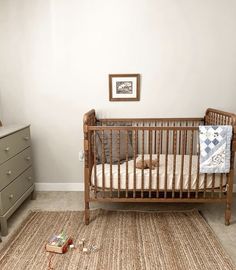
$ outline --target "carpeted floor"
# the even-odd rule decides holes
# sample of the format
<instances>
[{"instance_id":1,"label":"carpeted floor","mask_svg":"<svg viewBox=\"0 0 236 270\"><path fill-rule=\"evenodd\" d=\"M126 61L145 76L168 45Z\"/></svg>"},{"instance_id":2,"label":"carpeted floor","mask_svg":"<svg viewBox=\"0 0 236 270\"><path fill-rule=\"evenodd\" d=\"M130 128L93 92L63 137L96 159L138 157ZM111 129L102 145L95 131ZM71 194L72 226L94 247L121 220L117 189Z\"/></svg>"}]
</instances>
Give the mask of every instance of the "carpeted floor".
<instances>
[{"instance_id":1,"label":"carpeted floor","mask_svg":"<svg viewBox=\"0 0 236 270\"><path fill-rule=\"evenodd\" d=\"M85 269L92 270L99 269L110 270L123 269L121 270L164 269L176 270L183 269L208 269L206 270L215 269L236 269L231 260L219 243L211 229L199 213L195 210L190 211L168 212L113 211L107 210L92 210L92 217L89 226L84 225L83 218L83 212L76 211L54 212L32 212L17 231L7 243L0 253L0 270L25 269L32 269L43 270L48 269L49 262L51 258L51 269L57 270L66 269L64 270ZM87 244L93 244L99 246L101 249L88 255L81 253L78 249L70 251L63 255L56 254L51 257L51 254L45 251L45 244L50 237L55 233L60 233L62 229L66 232L74 239L76 247L80 239L85 238Z\"/></svg>"}]
</instances>

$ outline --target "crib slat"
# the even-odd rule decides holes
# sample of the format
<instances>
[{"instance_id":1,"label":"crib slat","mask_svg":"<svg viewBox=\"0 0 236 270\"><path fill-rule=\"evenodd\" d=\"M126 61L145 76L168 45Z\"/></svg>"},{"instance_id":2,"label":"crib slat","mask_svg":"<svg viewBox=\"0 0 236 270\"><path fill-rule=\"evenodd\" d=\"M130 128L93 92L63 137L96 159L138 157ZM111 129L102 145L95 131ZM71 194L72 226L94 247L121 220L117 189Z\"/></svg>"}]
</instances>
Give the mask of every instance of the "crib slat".
<instances>
[{"instance_id":1,"label":"crib slat","mask_svg":"<svg viewBox=\"0 0 236 270\"><path fill-rule=\"evenodd\" d=\"M166 199L167 195L167 189L168 173L168 159L169 143L169 130L166 130L166 147L165 162L165 179L164 192L164 196Z\"/></svg>"},{"instance_id":2,"label":"crib slat","mask_svg":"<svg viewBox=\"0 0 236 270\"><path fill-rule=\"evenodd\" d=\"M161 129L160 137L161 135L160 140L160 152L162 155L163 151L163 148L162 150L163 146L163 132ZM163 122L161 122L161 127L163 127Z\"/></svg>"},{"instance_id":3,"label":"crib slat","mask_svg":"<svg viewBox=\"0 0 236 270\"><path fill-rule=\"evenodd\" d=\"M221 122L223 126L224 124L224 115L221 115Z\"/></svg>"},{"instance_id":4,"label":"crib slat","mask_svg":"<svg viewBox=\"0 0 236 270\"><path fill-rule=\"evenodd\" d=\"M152 181L152 135L153 137L152 132L150 129L149 134L149 152L150 150L149 155L150 164L149 167L149 198L151 198Z\"/></svg>"},{"instance_id":5,"label":"crib slat","mask_svg":"<svg viewBox=\"0 0 236 270\"><path fill-rule=\"evenodd\" d=\"M133 182L134 180L133 194L133 198L137 197L136 196L136 152L137 146L136 148L137 144L137 135L138 137L137 132L138 134L137 130L135 130L133 138L133 143L134 147L133 148L134 152L133 152L134 168L134 177Z\"/></svg>"},{"instance_id":6,"label":"crib slat","mask_svg":"<svg viewBox=\"0 0 236 270\"><path fill-rule=\"evenodd\" d=\"M206 194L207 180L207 173L204 173L204 196L203 194L204 198L206 198Z\"/></svg>"},{"instance_id":7,"label":"crib slat","mask_svg":"<svg viewBox=\"0 0 236 270\"><path fill-rule=\"evenodd\" d=\"M104 138L104 130L102 130L102 185L103 195L103 199L105 196L105 153L104 140L105 136Z\"/></svg>"},{"instance_id":8,"label":"crib slat","mask_svg":"<svg viewBox=\"0 0 236 270\"><path fill-rule=\"evenodd\" d=\"M117 148L118 156L118 196L120 199L120 189L121 185L120 180L121 182L120 171L120 131L119 129L117 136L117 142L118 150Z\"/></svg>"},{"instance_id":9,"label":"crib slat","mask_svg":"<svg viewBox=\"0 0 236 270\"><path fill-rule=\"evenodd\" d=\"M137 144L135 145L137 145L136 149L136 153L139 153L139 137L138 130L136 130L137 132ZM137 122L136 126L138 127L139 125Z\"/></svg>"},{"instance_id":10,"label":"crib slat","mask_svg":"<svg viewBox=\"0 0 236 270\"><path fill-rule=\"evenodd\" d=\"M174 134L175 130L173 130L171 134L172 134L171 139L172 137L172 143L171 141L172 145L172 152L174 155ZM175 126L175 121L173 124L174 128Z\"/></svg>"},{"instance_id":11,"label":"crib slat","mask_svg":"<svg viewBox=\"0 0 236 270\"><path fill-rule=\"evenodd\" d=\"M210 124L212 124L214 120L214 113L211 113L210 116Z\"/></svg>"},{"instance_id":12,"label":"crib slat","mask_svg":"<svg viewBox=\"0 0 236 270\"><path fill-rule=\"evenodd\" d=\"M186 138L185 145L186 143L185 148L185 155L187 155L188 150L187 152L188 148L188 133L186 129L186 135L185 133L186 137L185 140ZM186 122L186 127L188 127L188 122Z\"/></svg>"},{"instance_id":13,"label":"crib slat","mask_svg":"<svg viewBox=\"0 0 236 270\"><path fill-rule=\"evenodd\" d=\"M191 130L190 135L190 146L189 144L190 150L189 165L189 170L188 185L188 198L190 198L190 192L191 188L192 176L191 177L192 171L192 162L193 146L193 130Z\"/></svg>"},{"instance_id":14,"label":"crib slat","mask_svg":"<svg viewBox=\"0 0 236 270\"><path fill-rule=\"evenodd\" d=\"M94 139L93 143L94 149L93 148L94 152L93 150L94 156L94 184L95 198L97 198L97 160L96 145L96 137L97 135L95 130L93 133L93 139Z\"/></svg>"},{"instance_id":15,"label":"crib slat","mask_svg":"<svg viewBox=\"0 0 236 270\"><path fill-rule=\"evenodd\" d=\"M177 148L177 132L178 131L174 130L173 139L173 153L174 157L173 162L173 174L172 189L172 198L176 197L175 196L175 182L176 166L176 154L177 150L176 152Z\"/></svg>"},{"instance_id":16,"label":"crib slat","mask_svg":"<svg viewBox=\"0 0 236 270\"><path fill-rule=\"evenodd\" d=\"M222 197L223 189L222 191L223 187L223 173L221 173L220 178L220 187L219 198L223 198Z\"/></svg>"},{"instance_id":17,"label":"crib slat","mask_svg":"<svg viewBox=\"0 0 236 270\"><path fill-rule=\"evenodd\" d=\"M111 199L113 195L113 179L112 164L112 154L113 156L112 149L112 129L110 132L110 139L109 137L110 145L110 195Z\"/></svg>"},{"instance_id":18,"label":"crib slat","mask_svg":"<svg viewBox=\"0 0 236 270\"><path fill-rule=\"evenodd\" d=\"M158 153L156 152L157 148L157 130L155 130L154 135L154 154ZM154 124L156 128L157 124L155 120L155 124Z\"/></svg>"},{"instance_id":19,"label":"crib slat","mask_svg":"<svg viewBox=\"0 0 236 270\"><path fill-rule=\"evenodd\" d=\"M200 161L200 153L197 153L198 156L197 161L197 173L196 186L196 190L195 197L198 198L199 186L199 178L200 174L199 176Z\"/></svg>"},{"instance_id":20,"label":"crib slat","mask_svg":"<svg viewBox=\"0 0 236 270\"><path fill-rule=\"evenodd\" d=\"M129 132L127 129L126 136L126 199L128 196L128 140Z\"/></svg>"},{"instance_id":21,"label":"crib slat","mask_svg":"<svg viewBox=\"0 0 236 270\"><path fill-rule=\"evenodd\" d=\"M223 120L223 124L226 125L226 117L224 115Z\"/></svg>"},{"instance_id":22,"label":"crib slat","mask_svg":"<svg viewBox=\"0 0 236 270\"><path fill-rule=\"evenodd\" d=\"M150 129L148 132L147 143L148 149L148 153L149 155L151 150L150 147ZM150 123L148 125L150 128Z\"/></svg>"},{"instance_id":23,"label":"crib slat","mask_svg":"<svg viewBox=\"0 0 236 270\"><path fill-rule=\"evenodd\" d=\"M180 198L182 198L183 188L183 184L184 168L184 161L186 145L186 131L181 131L183 132L182 136L183 134L182 139L182 148L181 163L181 170L180 185Z\"/></svg>"},{"instance_id":24,"label":"crib slat","mask_svg":"<svg viewBox=\"0 0 236 270\"><path fill-rule=\"evenodd\" d=\"M215 119L215 113L212 113L211 116L211 124L213 124Z\"/></svg>"},{"instance_id":25,"label":"crib slat","mask_svg":"<svg viewBox=\"0 0 236 270\"><path fill-rule=\"evenodd\" d=\"M145 133L144 135L144 130L142 130L142 176L141 191L141 198L143 198L144 183L144 137Z\"/></svg>"},{"instance_id":26,"label":"crib slat","mask_svg":"<svg viewBox=\"0 0 236 270\"><path fill-rule=\"evenodd\" d=\"M212 176L212 184L211 195L212 199L214 197L215 183L215 173L213 173Z\"/></svg>"},{"instance_id":27,"label":"crib slat","mask_svg":"<svg viewBox=\"0 0 236 270\"><path fill-rule=\"evenodd\" d=\"M156 197L159 198L159 179L160 175L159 177L160 160L160 135L161 131L158 131L157 138L157 148L158 146L156 153L157 151L157 167L156 171L157 169L156 174L157 174L156 179Z\"/></svg>"},{"instance_id":28,"label":"crib slat","mask_svg":"<svg viewBox=\"0 0 236 270\"><path fill-rule=\"evenodd\" d=\"M181 143L182 137L182 133L183 132L179 131L179 148L178 153L181 154ZM180 121L179 125L181 128L182 123Z\"/></svg>"},{"instance_id":29,"label":"crib slat","mask_svg":"<svg viewBox=\"0 0 236 270\"><path fill-rule=\"evenodd\" d=\"M212 124L213 115L212 111L209 115L209 124Z\"/></svg>"}]
</instances>

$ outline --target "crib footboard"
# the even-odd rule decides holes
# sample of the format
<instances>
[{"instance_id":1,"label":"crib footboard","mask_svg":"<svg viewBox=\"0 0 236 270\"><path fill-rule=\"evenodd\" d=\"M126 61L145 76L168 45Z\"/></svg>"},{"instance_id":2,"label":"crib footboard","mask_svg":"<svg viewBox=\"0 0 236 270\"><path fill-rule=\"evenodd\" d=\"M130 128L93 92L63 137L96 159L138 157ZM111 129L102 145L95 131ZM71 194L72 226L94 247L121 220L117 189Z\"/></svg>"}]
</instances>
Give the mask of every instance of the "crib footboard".
<instances>
[{"instance_id":1,"label":"crib footboard","mask_svg":"<svg viewBox=\"0 0 236 270\"><path fill-rule=\"evenodd\" d=\"M94 109L85 115L84 120L84 134L85 168L84 172L85 184L85 223L89 224L89 202L93 201L108 202L211 202L227 203L225 216L226 224L228 224L231 216L231 210L233 186L234 141L233 137L232 144L231 168L229 173L221 174L201 174L199 171L199 131L198 126L203 123L203 119L199 118L173 119L148 119L144 120L137 119L125 121L125 125L117 121L112 124L104 125L97 121ZM210 111L208 111L205 118L205 124L209 116Z\"/></svg>"}]
</instances>

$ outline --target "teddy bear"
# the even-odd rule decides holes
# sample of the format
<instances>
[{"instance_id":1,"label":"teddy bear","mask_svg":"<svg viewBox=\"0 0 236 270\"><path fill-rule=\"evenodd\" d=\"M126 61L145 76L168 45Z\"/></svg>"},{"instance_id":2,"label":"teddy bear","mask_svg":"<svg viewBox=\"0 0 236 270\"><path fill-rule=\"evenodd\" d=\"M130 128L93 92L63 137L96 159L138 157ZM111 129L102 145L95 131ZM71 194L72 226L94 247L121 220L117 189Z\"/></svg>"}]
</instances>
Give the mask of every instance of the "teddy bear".
<instances>
[{"instance_id":1,"label":"teddy bear","mask_svg":"<svg viewBox=\"0 0 236 270\"><path fill-rule=\"evenodd\" d=\"M137 161L136 166L136 168L141 169L146 169L151 168L152 170L156 168L158 165L158 164L157 160L152 160L152 161L149 159L144 159L146 160L141 160Z\"/></svg>"}]
</instances>

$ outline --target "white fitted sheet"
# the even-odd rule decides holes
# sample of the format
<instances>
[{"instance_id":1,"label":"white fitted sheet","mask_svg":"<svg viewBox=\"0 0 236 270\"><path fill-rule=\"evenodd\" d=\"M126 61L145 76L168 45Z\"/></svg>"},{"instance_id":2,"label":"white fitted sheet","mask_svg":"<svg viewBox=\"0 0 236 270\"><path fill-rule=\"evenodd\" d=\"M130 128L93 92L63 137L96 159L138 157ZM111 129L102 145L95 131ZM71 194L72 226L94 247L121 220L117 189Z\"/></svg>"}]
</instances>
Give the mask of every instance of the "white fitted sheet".
<instances>
[{"instance_id":1,"label":"white fitted sheet","mask_svg":"<svg viewBox=\"0 0 236 270\"><path fill-rule=\"evenodd\" d=\"M165 186L165 161L166 155L160 155L159 175L159 179L157 179L157 169L151 170L152 177L151 186L152 189L157 189L158 185L160 190L164 190ZM190 171L189 168L190 156L185 154L184 159L183 182L183 189L188 189L190 181L189 175ZM175 189L181 189L181 164L182 156L177 154L176 158L175 181ZM174 155L168 155L167 185L167 189L170 190L172 189L173 179L173 167ZM198 156L192 156L191 181L191 185L190 189L196 189L197 185L197 168ZM134 160L128 160L128 189L133 191L134 185ZM213 180L213 175L208 173L207 178L206 188L212 188L213 181L215 188L219 188L221 184L221 174L215 174L215 179ZM120 189L126 189L126 162L120 164ZM112 165L112 189L118 189L118 165ZM105 183L104 188L110 188L110 164L104 164L104 176ZM97 177L97 187L102 188L103 178L102 164L98 164L100 165L96 165ZM136 189L141 189L142 185L142 170L136 168ZM144 189L148 190L150 183L150 170L145 168L144 173ZM204 189L204 174L199 174L199 189ZM91 178L92 185L96 184L95 183L94 174L94 166L93 168ZM227 180L225 175L223 173L222 186L225 186ZM141 154L136 158L136 162L142 159ZM150 159L150 155L144 155L144 159ZM157 159L157 155L152 155L152 160Z\"/></svg>"}]
</instances>

